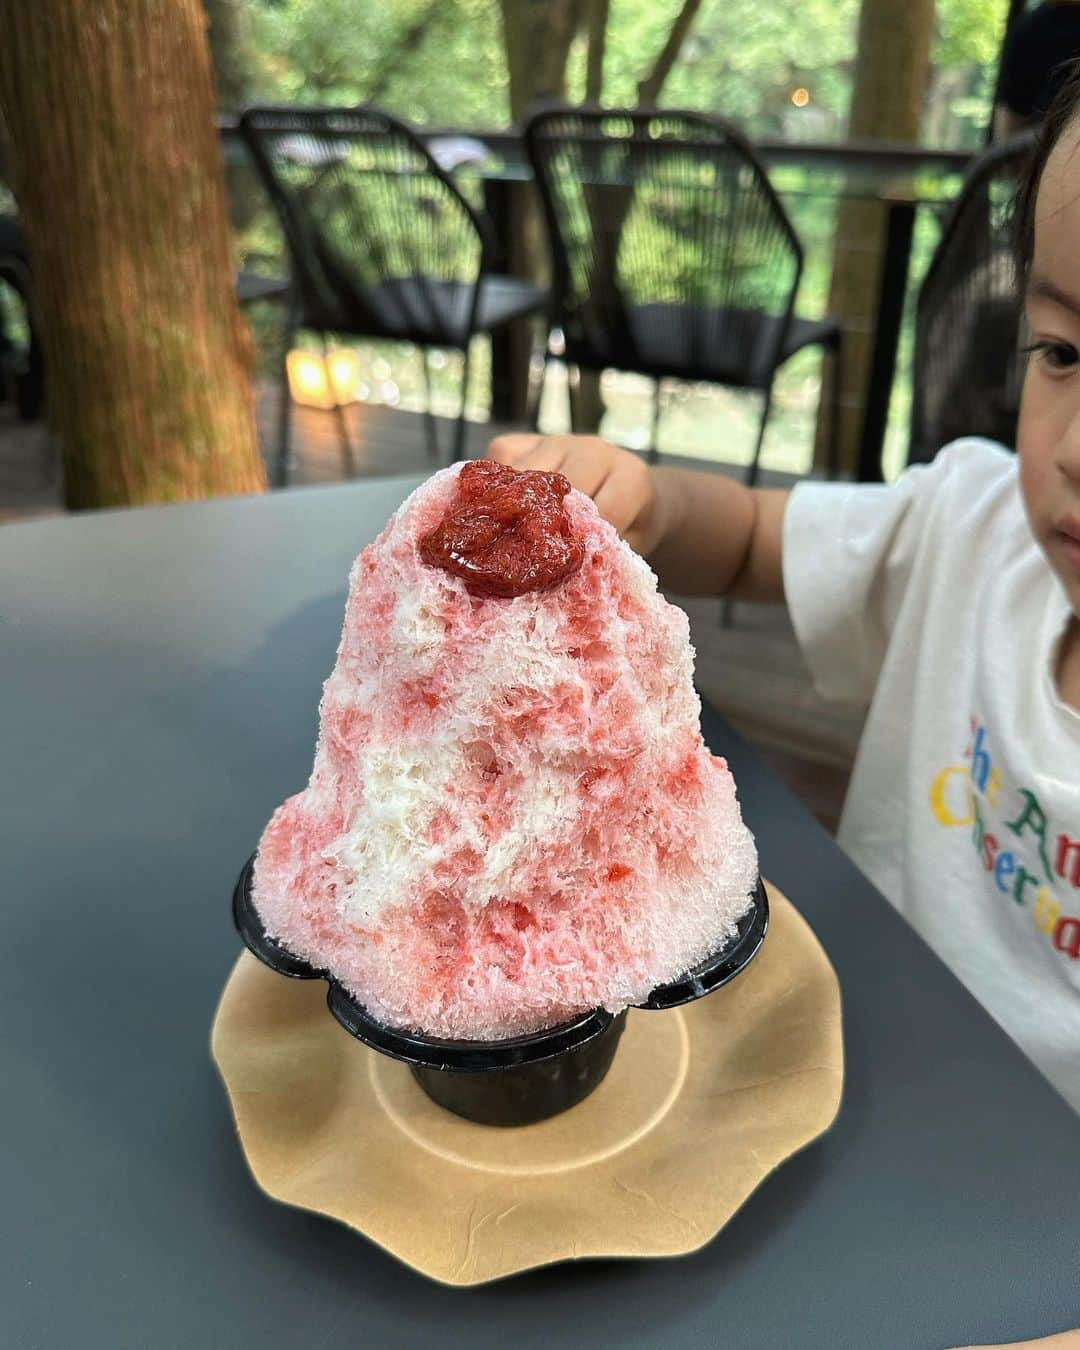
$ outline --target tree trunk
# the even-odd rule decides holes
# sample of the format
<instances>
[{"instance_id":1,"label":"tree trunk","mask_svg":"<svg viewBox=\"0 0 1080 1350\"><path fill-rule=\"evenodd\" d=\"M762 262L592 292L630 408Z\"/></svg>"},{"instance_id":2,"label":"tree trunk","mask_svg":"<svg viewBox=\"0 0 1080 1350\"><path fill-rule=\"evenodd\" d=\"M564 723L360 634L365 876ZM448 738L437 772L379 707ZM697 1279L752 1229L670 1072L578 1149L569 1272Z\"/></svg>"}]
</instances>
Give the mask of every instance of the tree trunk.
<instances>
[{"instance_id":1,"label":"tree trunk","mask_svg":"<svg viewBox=\"0 0 1080 1350\"><path fill-rule=\"evenodd\" d=\"M681 51L701 4L701 0L683 0L652 67L637 84L637 103L643 107L655 106ZM582 370L577 387L571 394L572 428L575 432L598 432L607 409L603 397L600 372ZM596 214L606 219L605 230L610 233L616 253L622 224L633 203L634 186L620 188L604 185L598 188L603 204ZM587 75L588 81L601 80L595 96L599 101L602 91L603 35L597 36L598 11L602 8L603 24L607 23L607 0L593 0L597 7L590 17L590 26ZM585 189L585 201L592 215L592 191Z\"/></svg>"},{"instance_id":2,"label":"tree trunk","mask_svg":"<svg viewBox=\"0 0 1080 1350\"><path fill-rule=\"evenodd\" d=\"M580 29L588 0L501 0L504 42L508 69L511 120L519 126L533 104L566 97L566 68L572 41ZM508 267L511 272L546 284L549 280L550 265L544 239L544 230L536 189L530 184L515 184L511 190L513 227L510 233ZM504 340L510 343L513 369L520 374L513 401L518 415L525 415L530 329L528 320L515 322Z\"/></svg>"},{"instance_id":3,"label":"tree trunk","mask_svg":"<svg viewBox=\"0 0 1080 1350\"><path fill-rule=\"evenodd\" d=\"M911 0L900 6L893 0L862 0L848 138L917 142L930 72L930 54L935 0ZM844 327L844 368L841 407L840 459L842 468L853 471L857 463L873 344L884 242L885 205L880 201L841 199L835 233L829 311ZM820 419L815 458L820 466L824 459L823 415ZM827 397L822 399L823 410L830 403Z\"/></svg>"},{"instance_id":4,"label":"tree trunk","mask_svg":"<svg viewBox=\"0 0 1080 1350\"><path fill-rule=\"evenodd\" d=\"M640 105L648 106L656 103L663 87L678 57L701 4L701 0L684 0L674 21L663 46L651 71L638 84L638 101Z\"/></svg>"},{"instance_id":5,"label":"tree trunk","mask_svg":"<svg viewBox=\"0 0 1080 1350\"><path fill-rule=\"evenodd\" d=\"M603 95L603 73L610 0L590 0L588 20L588 37L585 103L601 103Z\"/></svg>"},{"instance_id":6,"label":"tree trunk","mask_svg":"<svg viewBox=\"0 0 1080 1350\"><path fill-rule=\"evenodd\" d=\"M253 99L261 82L262 71L261 60L254 36L249 0L203 0L209 23L208 31L215 85L221 108L238 111Z\"/></svg>"},{"instance_id":7,"label":"tree trunk","mask_svg":"<svg viewBox=\"0 0 1080 1350\"><path fill-rule=\"evenodd\" d=\"M601 102L603 89L603 69L609 0L502 0L513 121L520 121L531 104L541 100L565 98L565 74L570 47L581 25L587 18L588 40L585 101ZM638 84L638 103L654 105L675 63L702 1L683 0L656 60ZM572 423L575 431L597 431L605 411L598 372L582 371L572 398ZM633 192L625 192L625 209L629 209Z\"/></svg>"},{"instance_id":8,"label":"tree trunk","mask_svg":"<svg viewBox=\"0 0 1080 1350\"><path fill-rule=\"evenodd\" d=\"M233 262L204 9L200 0L95 0L92 9L61 0L7 6L6 40L0 47L0 110L9 134L17 196L28 236L38 317L45 351L51 417L63 454L66 502L73 509L184 500L265 488L254 417L252 346L235 299Z\"/></svg>"},{"instance_id":9,"label":"tree trunk","mask_svg":"<svg viewBox=\"0 0 1080 1350\"><path fill-rule=\"evenodd\" d=\"M501 0L504 35L510 84L511 118L514 123L520 123L533 102L564 99L566 70L570 47L582 23L584 0Z\"/></svg>"}]
</instances>

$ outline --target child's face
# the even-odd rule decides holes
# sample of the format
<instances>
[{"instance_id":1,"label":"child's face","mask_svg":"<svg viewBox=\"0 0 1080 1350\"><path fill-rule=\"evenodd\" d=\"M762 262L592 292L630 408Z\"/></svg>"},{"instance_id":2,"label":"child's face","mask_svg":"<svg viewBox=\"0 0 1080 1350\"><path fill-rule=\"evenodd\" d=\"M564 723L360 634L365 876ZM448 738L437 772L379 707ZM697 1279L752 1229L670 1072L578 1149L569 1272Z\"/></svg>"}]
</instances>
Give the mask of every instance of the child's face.
<instances>
[{"instance_id":1,"label":"child's face","mask_svg":"<svg viewBox=\"0 0 1080 1350\"><path fill-rule=\"evenodd\" d=\"M1036 538L1066 588L1074 614L1080 615L1080 124L1075 124L1061 136L1050 156L1038 189L1035 213L1035 244L1026 297L1026 310L1034 347L1025 377L1018 435L1021 484L1029 521Z\"/></svg>"}]
</instances>

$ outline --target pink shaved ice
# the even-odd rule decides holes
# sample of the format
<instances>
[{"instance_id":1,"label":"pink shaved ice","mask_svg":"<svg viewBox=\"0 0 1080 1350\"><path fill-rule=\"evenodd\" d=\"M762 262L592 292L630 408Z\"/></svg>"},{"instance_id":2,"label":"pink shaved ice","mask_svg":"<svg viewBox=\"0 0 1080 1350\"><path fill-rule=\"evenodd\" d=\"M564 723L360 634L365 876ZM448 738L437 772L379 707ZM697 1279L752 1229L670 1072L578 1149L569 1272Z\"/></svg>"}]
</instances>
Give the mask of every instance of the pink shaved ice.
<instances>
[{"instance_id":1,"label":"pink shaved ice","mask_svg":"<svg viewBox=\"0 0 1080 1350\"><path fill-rule=\"evenodd\" d=\"M653 573L576 489L562 503L583 557L580 567L554 587L509 597L471 595L463 578L421 560L418 542L437 528L457 501L458 465L439 472L413 493L352 567L341 643L320 704L320 733L310 783L277 810L263 834L255 865L253 899L269 934L341 982L376 1018L434 1036L486 1040L533 1031L601 1006L614 1012L644 1000L656 985L678 977L729 940L750 903L758 867L753 837L742 821L731 773L702 743L687 618L659 594Z\"/></svg>"}]
</instances>

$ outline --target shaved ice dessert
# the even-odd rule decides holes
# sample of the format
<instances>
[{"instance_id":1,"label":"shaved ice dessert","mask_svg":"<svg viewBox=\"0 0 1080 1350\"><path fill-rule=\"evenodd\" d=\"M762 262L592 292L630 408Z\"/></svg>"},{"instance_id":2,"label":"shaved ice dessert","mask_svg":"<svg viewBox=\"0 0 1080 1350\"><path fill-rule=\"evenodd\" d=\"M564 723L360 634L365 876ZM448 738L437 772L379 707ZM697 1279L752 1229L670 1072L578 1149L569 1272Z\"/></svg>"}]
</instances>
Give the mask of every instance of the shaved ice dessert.
<instances>
[{"instance_id":1,"label":"shaved ice dessert","mask_svg":"<svg viewBox=\"0 0 1080 1350\"><path fill-rule=\"evenodd\" d=\"M654 574L564 477L477 461L440 471L413 493L354 564L336 664L324 687L314 767L307 787L278 808L263 835L255 862L252 898L268 935L343 985L376 1019L435 1037L489 1041L536 1031L600 1007L617 1014L721 949L751 906L758 861L726 764L703 746L686 616L658 593Z\"/></svg>"}]
</instances>

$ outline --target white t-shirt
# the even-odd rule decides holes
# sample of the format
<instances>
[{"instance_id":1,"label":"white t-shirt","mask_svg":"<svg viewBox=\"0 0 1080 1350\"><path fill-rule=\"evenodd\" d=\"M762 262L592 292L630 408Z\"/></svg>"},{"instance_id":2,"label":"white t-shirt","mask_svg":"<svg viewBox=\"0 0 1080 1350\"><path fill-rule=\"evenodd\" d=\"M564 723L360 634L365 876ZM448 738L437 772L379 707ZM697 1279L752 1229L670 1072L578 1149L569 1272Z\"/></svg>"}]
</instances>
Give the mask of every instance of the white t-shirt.
<instances>
[{"instance_id":1,"label":"white t-shirt","mask_svg":"<svg viewBox=\"0 0 1080 1350\"><path fill-rule=\"evenodd\" d=\"M893 487L802 483L793 491L785 519L783 568L789 609L818 690L825 697L870 703L838 836L842 846L1072 1104L1080 1112L1080 714L1060 700L1054 678L1056 653L1071 614L1064 590L1033 539L1023 510L1015 457L987 441L967 439L948 447L929 465L910 468Z\"/></svg>"}]
</instances>

